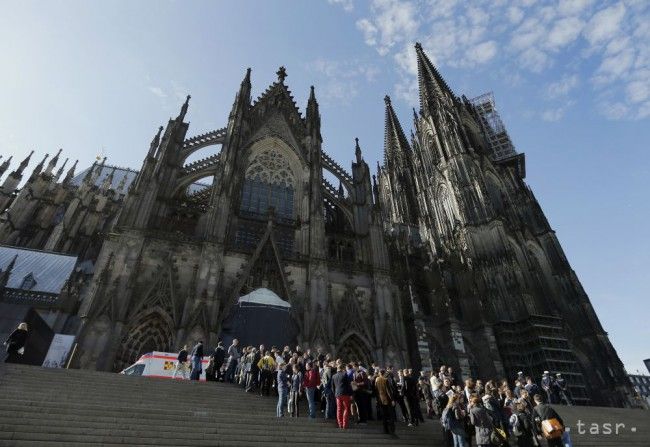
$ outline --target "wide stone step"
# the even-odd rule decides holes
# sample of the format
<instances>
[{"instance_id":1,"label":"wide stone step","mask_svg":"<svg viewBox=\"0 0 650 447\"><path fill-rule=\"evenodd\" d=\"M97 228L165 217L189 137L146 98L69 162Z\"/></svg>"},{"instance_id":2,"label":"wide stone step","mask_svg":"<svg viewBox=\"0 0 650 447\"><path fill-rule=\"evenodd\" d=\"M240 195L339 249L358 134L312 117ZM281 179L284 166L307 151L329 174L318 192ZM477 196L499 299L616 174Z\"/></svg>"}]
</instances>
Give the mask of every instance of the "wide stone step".
<instances>
[{"instance_id":1,"label":"wide stone step","mask_svg":"<svg viewBox=\"0 0 650 447\"><path fill-rule=\"evenodd\" d=\"M107 426L118 429L163 430L193 431L212 434L224 433L255 432L268 433L269 428L276 428L279 422L275 418L265 421L257 421L243 420L235 422L225 420L221 421L213 419L209 420L195 420L189 417L166 421L155 419L111 418L80 414L67 415L42 413L38 417L38 421L49 426L64 426L71 425L89 428ZM332 428L336 427L333 421L316 420L312 422L306 418L290 419L286 425L292 434L325 433L329 436L339 432L332 433ZM30 412L12 410L0 410L0 417L3 423L15 423L19 425L25 425L25 421L36 419ZM367 425L353 425L353 429L350 433L362 435L376 435L381 434L381 426L377 423L371 423ZM413 438L430 437L430 433L420 428L403 428L401 435L406 438Z\"/></svg>"}]
</instances>

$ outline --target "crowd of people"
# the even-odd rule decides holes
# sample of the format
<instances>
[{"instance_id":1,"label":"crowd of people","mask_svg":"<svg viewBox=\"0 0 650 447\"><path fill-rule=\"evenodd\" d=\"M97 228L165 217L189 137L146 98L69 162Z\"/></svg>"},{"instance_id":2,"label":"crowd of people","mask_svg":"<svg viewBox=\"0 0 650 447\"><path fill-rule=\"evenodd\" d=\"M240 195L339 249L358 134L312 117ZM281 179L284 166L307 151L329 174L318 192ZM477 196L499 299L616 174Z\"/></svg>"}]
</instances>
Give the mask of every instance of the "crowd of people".
<instances>
[{"instance_id":1,"label":"crowd of people","mask_svg":"<svg viewBox=\"0 0 650 447\"><path fill-rule=\"evenodd\" d=\"M449 446L460 447L470 446L474 439L477 446L495 446L508 445L509 440L519 446L562 446L563 421L550 404L572 404L565 379L558 373L554 378L546 370L541 379L541 386L520 371L512 389L508 380L497 382L468 379L461 382L452 367L441 366L437 373L415 372L410 369L395 369L392 365L382 366L335 358L319 349L283 348L260 346L241 347L236 339L226 349L221 341L209 356L209 362L205 372L207 381L222 381L240 385L247 393L257 393L261 396L277 395L276 417L299 417L303 398L307 400L307 417L313 419L319 417L335 420L341 430L349 429L351 423L364 424L371 420L382 420L384 433L394 435L397 422L413 427L425 422L425 418L440 420L444 438ZM180 376L187 378L188 363L191 365L190 378L198 381L201 374L201 360L204 354L203 342L199 342L189 353L186 346L179 352L174 377Z\"/></svg>"}]
</instances>

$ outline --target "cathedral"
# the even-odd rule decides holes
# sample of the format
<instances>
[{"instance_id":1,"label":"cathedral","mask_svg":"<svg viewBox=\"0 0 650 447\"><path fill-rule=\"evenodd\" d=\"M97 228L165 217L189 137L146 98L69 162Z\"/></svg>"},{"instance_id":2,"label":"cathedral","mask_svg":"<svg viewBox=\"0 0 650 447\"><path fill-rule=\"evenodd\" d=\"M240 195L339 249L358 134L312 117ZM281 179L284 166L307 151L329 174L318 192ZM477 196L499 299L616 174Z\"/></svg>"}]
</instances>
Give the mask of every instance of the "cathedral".
<instances>
[{"instance_id":1,"label":"cathedral","mask_svg":"<svg viewBox=\"0 0 650 447\"><path fill-rule=\"evenodd\" d=\"M251 70L246 71L224 127L195 137L188 133L189 95L176 118L159 128L144 155L139 171L109 165L104 158L81 172L60 162L61 153L42 159L27 178L26 170L33 153L10 172L10 159L0 165L0 175L9 172L0 186L0 243L5 247L77 256L77 267L62 289L59 309L54 295L47 306L67 316L56 330L77 336L73 367L118 371L149 350L174 351L199 339L216 346L225 319L241 297L264 287L285 301L296 330L295 343L325 350L343 358L431 370L443 364L455 367L461 377L515 378L519 370L538 378L544 370L565 375L576 403L623 406L630 390L623 366L531 189L525 182L525 156L515 151L489 95L470 100L454 94L417 43L420 106L413 116L413 129L408 139L387 96L385 100L384 161L372 173L357 139L350 171L338 163L322 149L319 106L312 86L304 115L298 108L285 81L285 68L279 68L277 80L254 102L251 97ZM40 307L33 294L19 294L39 282L38 271L9 287L8 278L21 255L0 263L0 295ZM210 156L188 163L193 154L208 147Z\"/></svg>"}]
</instances>

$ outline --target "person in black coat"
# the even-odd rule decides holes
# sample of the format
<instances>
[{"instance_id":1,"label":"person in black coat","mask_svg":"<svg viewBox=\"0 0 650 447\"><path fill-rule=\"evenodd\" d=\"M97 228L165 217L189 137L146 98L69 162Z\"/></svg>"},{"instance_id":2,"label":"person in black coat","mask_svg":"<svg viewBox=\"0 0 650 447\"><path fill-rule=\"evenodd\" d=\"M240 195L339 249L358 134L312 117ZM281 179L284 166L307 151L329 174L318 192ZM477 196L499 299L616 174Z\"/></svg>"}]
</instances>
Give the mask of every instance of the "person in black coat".
<instances>
[{"instance_id":1,"label":"person in black coat","mask_svg":"<svg viewBox=\"0 0 650 447\"><path fill-rule=\"evenodd\" d=\"M553 419L557 419L563 427L565 426L564 422L557 412L549 405L543 403L543 397L539 394L534 395L534 400L536 404L534 411L535 415L542 421ZM563 447L562 438L558 438L556 439L547 439L548 447Z\"/></svg>"},{"instance_id":2,"label":"person in black coat","mask_svg":"<svg viewBox=\"0 0 650 447\"><path fill-rule=\"evenodd\" d=\"M6 346L6 354L5 362L17 362L20 358L21 354L19 352L25 345L26 340L28 336L28 327L27 323L23 322L18 325L17 329L12 332L4 343Z\"/></svg>"},{"instance_id":3,"label":"person in black coat","mask_svg":"<svg viewBox=\"0 0 650 447\"><path fill-rule=\"evenodd\" d=\"M223 346L223 342L219 340L217 347L216 347L212 356L214 360L214 364L216 379L217 381L221 380L222 381L224 380L224 376L222 372L222 367L224 363L226 354L226 350Z\"/></svg>"}]
</instances>

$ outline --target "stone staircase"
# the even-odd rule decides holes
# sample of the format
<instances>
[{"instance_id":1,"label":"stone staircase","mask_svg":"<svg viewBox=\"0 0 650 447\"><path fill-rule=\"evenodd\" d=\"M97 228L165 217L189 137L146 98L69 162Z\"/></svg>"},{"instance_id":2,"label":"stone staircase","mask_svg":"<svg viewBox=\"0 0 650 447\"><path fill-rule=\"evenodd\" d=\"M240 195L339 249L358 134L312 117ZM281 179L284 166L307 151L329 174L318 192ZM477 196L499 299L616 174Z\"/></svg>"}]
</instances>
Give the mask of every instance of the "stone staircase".
<instances>
[{"instance_id":1,"label":"stone staircase","mask_svg":"<svg viewBox=\"0 0 650 447\"><path fill-rule=\"evenodd\" d=\"M0 446L70 446L93 445L118 446L263 446L380 445L444 446L439 424L430 420L416 428L408 428L398 423L396 438L384 435L380 424L376 422L342 431L336 428L335 423L321 418L311 421L303 415L299 418L276 419L275 414L276 399L245 393L239 386L219 383L205 383L125 376L117 374L80 370L45 369L38 367L0 363ZM590 407L556 407L570 429L574 446L618 447L623 446L650 447L650 415L649 411ZM611 434L606 434L606 423L611 424ZM615 434L617 422L619 426L619 434Z\"/></svg>"},{"instance_id":2,"label":"stone staircase","mask_svg":"<svg viewBox=\"0 0 650 447\"><path fill-rule=\"evenodd\" d=\"M275 418L276 398L246 393L238 386L220 383L204 383L128 376L94 371L50 369L20 365L0 364L0 446L78 446L82 445L131 446L139 445L172 446L309 446L353 444L358 445L441 445L440 425L432 420L416 428L398 427L397 438L384 435L380 424L376 422L342 431L333 422L321 419L310 421L303 410L300 418Z\"/></svg>"}]
</instances>

